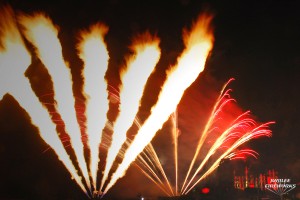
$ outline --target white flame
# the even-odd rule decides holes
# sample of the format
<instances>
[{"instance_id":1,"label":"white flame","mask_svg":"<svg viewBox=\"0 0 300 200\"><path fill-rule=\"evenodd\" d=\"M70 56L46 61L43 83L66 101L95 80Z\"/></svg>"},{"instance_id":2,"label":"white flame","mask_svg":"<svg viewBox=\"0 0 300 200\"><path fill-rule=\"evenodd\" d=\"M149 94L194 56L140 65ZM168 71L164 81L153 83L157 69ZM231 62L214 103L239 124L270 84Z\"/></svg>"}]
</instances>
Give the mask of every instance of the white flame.
<instances>
[{"instance_id":1,"label":"white flame","mask_svg":"<svg viewBox=\"0 0 300 200\"><path fill-rule=\"evenodd\" d=\"M33 124L38 128L41 138L51 147L68 170L77 183L83 191L87 192L71 160L64 148L62 143L56 132L56 125L51 121L51 117L35 95L31 88L29 80L25 76L24 74L31 62L31 58L22 40L13 18L13 11L8 7L4 7L0 12L0 27L3 33L0 39L1 43L4 48L0 50L0 77L1 85L0 89L1 99L5 93L10 93L26 111L29 115Z\"/></svg>"},{"instance_id":2,"label":"white flame","mask_svg":"<svg viewBox=\"0 0 300 200\"><path fill-rule=\"evenodd\" d=\"M104 183L108 176L109 171L123 144L126 140L126 135L127 131L133 123L139 108L142 95L148 78L153 71L160 57L159 41L157 38L153 38L147 33L139 37L132 46L135 54L127 61L128 68L124 70L121 76L122 85L120 91L120 113L115 123L114 128L114 133L112 136L112 143L108 151L106 165L103 177L101 184L100 189L101 190Z\"/></svg>"},{"instance_id":3,"label":"white flame","mask_svg":"<svg viewBox=\"0 0 300 200\"><path fill-rule=\"evenodd\" d=\"M86 104L87 128L88 143L90 150L90 168L91 174L93 181L94 188L96 188L97 174L98 170L99 156L99 150L102 137L102 132L107 120L106 116L109 106L107 87L107 82L105 78L105 74L108 67L108 63L109 57L106 45L104 41L104 37L108 30L106 26L98 24L91 27L89 32L81 32L80 37L81 37L81 41L78 47L79 51L79 56L83 61L85 66L83 71L84 83L84 90L87 100Z\"/></svg>"},{"instance_id":4,"label":"white flame","mask_svg":"<svg viewBox=\"0 0 300 200\"><path fill-rule=\"evenodd\" d=\"M27 16L20 16L20 22L25 28L24 32L25 36L36 48L36 53L44 64L52 78L54 90L54 98L57 102L56 107L61 117L65 124L66 132L70 137L72 147L76 155L78 163L87 184L91 189L88 172L84 156L84 149L81 139L81 134L79 125L76 118L75 105L75 100L73 96L72 87L71 73L62 56L62 48L58 37L58 31L49 18L42 14L36 14L31 17Z\"/></svg>"},{"instance_id":5,"label":"white flame","mask_svg":"<svg viewBox=\"0 0 300 200\"><path fill-rule=\"evenodd\" d=\"M209 33L209 25L212 18L202 15L192 29L190 33L185 33L184 38L186 48L179 59L176 67L167 73L167 79L163 86L156 104L151 110L151 114L141 128L140 128L131 145L126 152L123 160L113 175L111 180L105 190L106 193L116 182L120 178L125 175L126 170L128 169L130 165L143 150L147 144L151 141L155 134L163 125L163 124L175 110L186 88L190 86L194 81L198 77L199 73L203 71L207 56L212 47L213 39L212 34Z\"/></svg>"}]
</instances>

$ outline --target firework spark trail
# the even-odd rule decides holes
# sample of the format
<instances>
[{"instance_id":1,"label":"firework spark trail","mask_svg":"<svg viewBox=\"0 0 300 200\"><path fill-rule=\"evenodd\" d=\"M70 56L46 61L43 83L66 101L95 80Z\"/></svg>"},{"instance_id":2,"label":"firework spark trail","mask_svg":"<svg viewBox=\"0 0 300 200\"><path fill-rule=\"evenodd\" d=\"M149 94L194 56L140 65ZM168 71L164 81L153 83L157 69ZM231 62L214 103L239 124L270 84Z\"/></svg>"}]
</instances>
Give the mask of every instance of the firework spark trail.
<instances>
[{"instance_id":1,"label":"firework spark trail","mask_svg":"<svg viewBox=\"0 0 300 200\"><path fill-rule=\"evenodd\" d=\"M149 154L149 159L150 157L152 161L153 160L156 165L156 166L161 174L163 175L163 177L167 184L167 186L173 195L174 193L172 189L171 185L162 165L151 143L149 143L145 149L143 150ZM139 158L141 154L137 157Z\"/></svg>"},{"instance_id":2,"label":"firework spark trail","mask_svg":"<svg viewBox=\"0 0 300 200\"><path fill-rule=\"evenodd\" d=\"M43 14L36 14L30 17L22 15L19 19L21 24L24 28L24 35L36 48L36 53L44 64L48 71L52 79L54 91L54 98L57 102L56 107L65 124L66 132L70 137L71 145L75 152L80 169L87 184L88 188L91 188L87 167L84 156L84 151L83 144L81 140L81 134L79 125L76 118L75 104L75 100L73 96L72 87L71 73L64 60L62 54L62 48L59 40L57 36L58 34L58 29L53 24L51 20ZM48 53L50 49L52 53Z\"/></svg>"},{"instance_id":3,"label":"firework spark trail","mask_svg":"<svg viewBox=\"0 0 300 200\"><path fill-rule=\"evenodd\" d=\"M213 36L210 32L209 27L212 17L212 16L203 15L198 18L196 23L194 24L190 33L185 32L184 37L184 41L186 48L179 59L176 67L170 71L167 72L167 79L163 86L159 96L157 104L151 109L151 114L144 124L139 130L132 143L124 155L124 159L113 175L111 180L106 188L104 192L105 193L112 187L119 178L123 176L130 165L143 150L149 142L150 143L155 134L163 125L163 124L175 110L184 92L195 80L198 77L199 73L203 71L206 59L212 47L213 40Z\"/></svg>"},{"instance_id":4,"label":"firework spark trail","mask_svg":"<svg viewBox=\"0 0 300 200\"><path fill-rule=\"evenodd\" d=\"M142 153L138 155L136 162L136 165L144 175L157 185L166 195L170 196L174 195L171 186L162 166L158 157L151 143L147 145L147 146ZM108 149L110 145L110 139L107 134L104 133L103 138L103 144L102 142L104 148ZM125 149L122 148L119 152L117 156L123 158L125 153ZM108 123L107 126L112 132L114 126L110 123ZM159 173L163 175L163 177L167 184L164 184L162 180L159 176ZM138 118L135 119L135 123L140 129L140 126ZM128 138L126 142L125 141L126 146L129 146L131 142ZM118 99L117 95L115 99ZM155 170L158 168L158 171Z\"/></svg>"},{"instance_id":5,"label":"firework spark trail","mask_svg":"<svg viewBox=\"0 0 300 200\"><path fill-rule=\"evenodd\" d=\"M148 33L146 33L136 38L132 46L132 50L134 51L134 55L127 60L127 64L128 68L121 72L121 79L122 85L120 89L120 112L118 117L114 125L113 129L112 141L111 146L108 150L106 164L103 176L99 190L101 191L104 183L107 180L109 172L117 155L123 144L126 140L126 135L127 131L132 124L138 111L140 105L140 101L148 78L153 71L160 57L159 39L152 36Z\"/></svg>"},{"instance_id":6,"label":"firework spark trail","mask_svg":"<svg viewBox=\"0 0 300 200\"><path fill-rule=\"evenodd\" d=\"M137 160L137 165L140 170L152 181L155 181L149 174L153 174L160 182L161 183L160 187L167 188L169 189L167 189L162 190L169 196L174 195L171 185L159 159L154 148L151 143L149 143L141 154L138 155ZM119 94L117 90L113 87L110 84L109 87L114 91L108 94L118 102L120 102ZM110 141L109 143L110 138L105 133L102 145L103 144L104 148L108 149L110 145ZM138 118L136 117L135 116L134 123L140 130L141 126L141 125ZM107 128L111 131L113 131L113 125L112 123L108 121L107 126ZM123 158L125 152L122 148L118 154L119 157ZM163 177L167 185L163 184L161 180L161 178L159 178L158 173L160 173ZM130 146L131 140L127 139L126 143L125 141L126 146ZM154 172L153 168L154 169L158 169L158 171ZM143 165L147 169L143 169L142 167ZM147 170L150 173L148 174L147 175ZM168 190L171 192L166 192L166 190ZM140 163L142 166L139 166ZM158 184L157 182L154 184ZM148 160L149 164L147 162Z\"/></svg>"},{"instance_id":7,"label":"firework spark trail","mask_svg":"<svg viewBox=\"0 0 300 200\"><path fill-rule=\"evenodd\" d=\"M159 179L158 173L153 170L157 168L153 168L145 161L147 160L144 160L143 156L139 156L137 159L136 166L145 174L147 174L147 177L157 185L160 185L158 186L165 189L163 191L168 195L171 193L166 192L165 185L162 181L160 177ZM143 167L147 169L146 170L144 169L143 168ZM171 190L170 192L172 192Z\"/></svg>"},{"instance_id":8,"label":"firework spark trail","mask_svg":"<svg viewBox=\"0 0 300 200\"><path fill-rule=\"evenodd\" d=\"M268 129L268 126L272 124L274 124L274 122L269 122L255 127L251 130L248 132L244 134L239 138L219 157L203 175L183 194L186 194L192 189L202 180L214 171L219 165L222 159L223 159L229 154L241 145L250 140L256 138L264 136L271 137L272 134L270 129Z\"/></svg>"},{"instance_id":9,"label":"firework spark trail","mask_svg":"<svg viewBox=\"0 0 300 200\"><path fill-rule=\"evenodd\" d=\"M224 131L222 133L216 140L210 148L205 157L201 162L200 166L197 168L190 180L186 186L182 193L186 193L185 192L196 176L207 162L209 159L216 151L218 149L226 142L230 140L231 139L235 139L239 137L243 134L239 129L244 128L250 128L251 125L253 125L253 120L249 118L243 119L243 117L247 116L249 112L245 112L237 117L229 127Z\"/></svg>"},{"instance_id":10,"label":"firework spark trail","mask_svg":"<svg viewBox=\"0 0 300 200\"><path fill-rule=\"evenodd\" d=\"M150 142L145 149L138 157L139 160L139 158L143 159L144 156L151 164L154 168L158 168L161 174L163 174L164 178L165 178L166 182L169 182L163 168L159 159L154 148ZM109 85L114 91L114 92L109 92L109 95L117 101L120 102L120 100L119 95L116 95L115 92L117 93L119 92L113 87ZM110 145L109 139L110 140L106 134L104 134L104 138L103 142L104 148L108 149ZM139 130L141 127L141 125L137 116L136 118L135 116L134 123L138 128ZM112 131L113 131L113 125L112 123L108 121L106 125L109 130ZM127 140L125 143L127 147L128 147L131 142L131 140L127 138ZM120 151L118 155L118 156L123 157L124 153L122 150L120 155Z\"/></svg>"},{"instance_id":11,"label":"firework spark trail","mask_svg":"<svg viewBox=\"0 0 300 200\"><path fill-rule=\"evenodd\" d=\"M162 186L164 186L159 178L157 177L159 180L161 184L160 184L155 180L145 171L138 165L136 165L142 172L147 178L148 178L162 190L166 195L171 196L172 196L171 193L167 192L167 190Z\"/></svg>"},{"instance_id":12,"label":"firework spark trail","mask_svg":"<svg viewBox=\"0 0 300 200\"><path fill-rule=\"evenodd\" d=\"M238 159L246 159L247 156L251 156L257 159L258 157L256 156L260 155L255 151L251 149L243 149L236 152L233 152L229 154L224 158L227 159L227 158L231 160Z\"/></svg>"},{"instance_id":13,"label":"firework spark trail","mask_svg":"<svg viewBox=\"0 0 300 200\"><path fill-rule=\"evenodd\" d=\"M153 174L163 186L164 187L168 188L168 189L173 196L174 194L174 192L172 188L168 178L156 153L156 152L151 143L149 143L145 148L142 153L138 155L137 160L138 161L144 165L151 175L152 174ZM162 175L166 184L163 184L161 180L158 176L158 172ZM152 169L151 167L145 160L145 159L150 162L150 164L152 165ZM141 172L146 173L147 173L146 169ZM155 173L153 169L156 169ZM157 168L159 170L157 171L156 172ZM154 180L152 179L151 179L152 181ZM166 194L169 195L169 193Z\"/></svg>"},{"instance_id":14,"label":"firework spark trail","mask_svg":"<svg viewBox=\"0 0 300 200\"><path fill-rule=\"evenodd\" d=\"M228 93L228 89L224 94L220 96L215 106L207 124L206 125L203 133L206 135L211 132L215 129L215 128L211 126L215 123L218 118L218 114L222 111L222 108L226 106L229 103L235 99L231 99ZM224 131L221 136L218 137L216 141L210 149L210 150L206 155L206 157L202 160L200 165L197 169L193 176L190 180L188 184L190 184L193 179L196 175L202 168L211 155L213 154L215 150L221 146L225 141L225 140L229 138L231 132L235 128L242 122L240 121L236 123L238 124L234 124ZM188 177L191 171L191 169L194 165L196 159L203 144L205 139L206 139L206 136L205 137L201 137L200 142L199 142L192 162L191 163L189 170L182 188L181 193L185 193L184 192L188 186L189 185L186 186L187 177ZM242 115L238 117L235 121L238 121L239 118L247 114L249 112L247 112Z\"/></svg>"},{"instance_id":15,"label":"firework spark trail","mask_svg":"<svg viewBox=\"0 0 300 200\"><path fill-rule=\"evenodd\" d=\"M214 106L207 123L206 124L203 131L202 132L200 139L196 148L196 150L193 158L191 162L187 173L181 189L181 194L184 189L189 176L199 154L205 140L211 131L213 125L216 121L218 117L219 114L224 106L231 101L233 101L233 99L229 98L227 100L223 100L228 97L229 94L228 93L230 90L225 91L226 88L229 83L235 79L230 79L223 87L217 100Z\"/></svg>"},{"instance_id":16,"label":"firework spark trail","mask_svg":"<svg viewBox=\"0 0 300 200\"><path fill-rule=\"evenodd\" d=\"M138 156L138 159L144 159L144 157L149 161L153 168L158 168L159 171L163 176L168 185L169 189L172 190L170 184L170 183L167 177L160 161L154 148L151 143L149 143L142 153ZM120 102L119 94L117 90L113 87L109 85L113 90L115 92L109 92L109 95L117 101ZM104 134L104 139L103 141L106 149L108 149L110 144L108 137ZM136 118L135 116L134 123L138 128L139 130L141 127L141 125L137 116ZM109 122L106 124L110 131L113 131L113 125ZM126 145L127 147L131 143L131 139L130 141L127 137ZM121 152L121 156L119 152L118 156L120 155L122 158L124 154L124 152Z\"/></svg>"},{"instance_id":17,"label":"firework spark trail","mask_svg":"<svg viewBox=\"0 0 300 200\"><path fill-rule=\"evenodd\" d=\"M173 125L172 133L174 145L174 155L175 173L175 195L178 195L178 135L179 132L178 127L178 115L177 110L173 113L172 117L172 121Z\"/></svg>"},{"instance_id":18,"label":"firework spark trail","mask_svg":"<svg viewBox=\"0 0 300 200\"><path fill-rule=\"evenodd\" d=\"M169 196L173 193L172 188L163 168L159 159L151 143L147 145L147 146L142 153L138 155L137 160L136 166L140 169L143 174L152 181L161 188L163 192ZM103 138L103 139L102 143L104 148L108 149L110 145L110 138L104 131ZM119 152L117 156L123 158L126 151L122 148ZM139 119L136 117L134 122L137 126L139 129L141 126L139 122ZM113 131L113 126L109 121L107 124L107 128L111 131ZM160 173L163 177L166 183L167 184L164 184L160 177L159 179L158 173ZM113 93L109 93L118 101L119 101L119 97ZM126 146L130 146L131 140L127 139L126 143L125 141ZM156 182L149 174L152 174L157 180ZM154 170L152 169L158 169L158 171ZM144 167L145 169L142 168Z\"/></svg>"},{"instance_id":19,"label":"firework spark trail","mask_svg":"<svg viewBox=\"0 0 300 200\"><path fill-rule=\"evenodd\" d=\"M147 145L147 149L146 147L145 149L139 156L143 157L142 158L142 160L148 161L146 163L148 162L149 163L149 167L152 169L156 169L157 171L157 167L159 169L158 165L157 165L155 157L153 157L151 150L152 148L154 152L154 150L153 146L151 144ZM144 158L145 156L145 160Z\"/></svg>"},{"instance_id":20,"label":"firework spark trail","mask_svg":"<svg viewBox=\"0 0 300 200\"><path fill-rule=\"evenodd\" d=\"M65 166L81 189L88 195L87 191L84 186L69 156L64 148L62 143L56 131L56 125L51 121L51 117L44 106L39 101L32 89L29 81L24 74L31 61L30 55L25 47L15 23L12 10L8 7L6 7L0 10L0 22L1 34L0 43L4 48L0 50L0 68L1 92L0 101L5 93L9 93L17 100L19 104L29 115L33 124L37 127L41 137L54 151L58 157Z\"/></svg>"},{"instance_id":21,"label":"firework spark trail","mask_svg":"<svg viewBox=\"0 0 300 200\"><path fill-rule=\"evenodd\" d=\"M164 174L163 169L160 162L158 157L151 143L147 145L147 146L141 154L140 153L137 160L151 170L154 168L158 168L162 174ZM102 143L104 148L108 149L110 145L110 139L106 133L104 131L103 138L103 143ZM122 147L119 152L117 156L123 158L125 153L125 151ZM113 128L113 127L112 123L109 122L108 121L107 126L112 132ZM131 144L131 140L127 138L125 144L127 147ZM135 120L135 124L140 128L139 120L136 118ZM151 165L151 167L149 164L148 166L147 160Z\"/></svg>"},{"instance_id":22,"label":"firework spark trail","mask_svg":"<svg viewBox=\"0 0 300 200\"><path fill-rule=\"evenodd\" d=\"M157 173L154 170L157 168L153 166L153 163L152 163L150 158L146 155L147 156L146 157L147 161L143 158L143 156L145 156L145 155L142 156L140 156L139 159L136 160L140 163L140 165L145 167L150 173L151 174L161 183L162 183L161 179L159 178ZM146 162L149 161L150 163L151 161L152 167ZM139 154L141 155L144 153Z\"/></svg>"},{"instance_id":23,"label":"firework spark trail","mask_svg":"<svg viewBox=\"0 0 300 200\"><path fill-rule=\"evenodd\" d=\"M100 24L96 24L90 28L90 32L81 32L80 36L81 40L78 46L79 53L79 57L83 60L84 64L83 74L84 80L84 90L86 98L86 112L87 120L86 124L87 142L90 149L90 170L94 188L96 188L97 181L97 177L99 158L99 150L102 136L102 132L106 124L107 119L106 115L109 108L109 104L107 86L107 82L105 78L105 74L107 70L109 57L106 45L104 41L104 37L108 30L106 26Z\"/></svg>"}]
</instances>

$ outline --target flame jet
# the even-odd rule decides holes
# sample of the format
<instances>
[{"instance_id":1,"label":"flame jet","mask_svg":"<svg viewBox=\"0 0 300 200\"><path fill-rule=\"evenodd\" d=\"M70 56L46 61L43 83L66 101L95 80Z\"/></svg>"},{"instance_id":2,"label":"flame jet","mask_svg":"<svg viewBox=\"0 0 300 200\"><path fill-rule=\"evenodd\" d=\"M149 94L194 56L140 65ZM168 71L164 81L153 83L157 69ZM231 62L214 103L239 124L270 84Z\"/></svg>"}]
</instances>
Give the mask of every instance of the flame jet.
<instances>
[{"instance_id":1,"label":"flame jet","mask_svg":"<svg viewBox=\"0 0 300 200\"><path fill-rule=\"evenodd\" d=\"M127 61L128 68L121 70L121 79L122 85L120 89L120 112L118 117L114 125L113 129L112 142L107 154L107 159L103 177L101 182L100 191L102 188L104 183L108 176L110 170L117 155L123 144L126 140L126 135L127 131L131 126L139 109L141 97L142 97L145 86L149 76L153 72L156 65L160 58L159 39L150 35L147 31L146 33L142 34L135 38L131 47L131 48L134 53Z\"/></svg>"},{"instance_id":2,"label":"flame jet","mask_svg":"<svg viewBox=\"0 0 300 200\"><path fill-rule=\"evenodd\" d=\"M86 98L86 107L87 125L86 123L87 131L87 142L89 146L90 150L90 170L94 188L96 188L96 186L99 158L99 150L102 136L102 132L106 124L107 119L106 115L109 108L108 94L107 87L107 81L105 78L105 74L107 70L109 57L106 45L104 41L104 37L108 30L106 26L101 24L97 24L93 26L92 25L89 32L84 31L80 33L80 42L78 46L79 53L79 57L83 60L84 64L83 74L84 80L84 90Z\"/></svg>"},{"instance_id":3,"label":"flame jet","mask_svg":"<svg viewBox=\"0 0 300 200\"><path fill-rule=\"evenodd\" d=\"M141 171L143 173L160 188L163 192L169 196L173 195L174 193L171 186L167 176L157 155L154 148L151 143L150 143L138 157L136 161L137 161L136 165ZM120 102L119 94L112 86L111 88L115 91L113 92L109 92L109 95L118 102ZM110 140L104 132L104 136L103 143L102 143L107 150L110 146L110 144L109 140ZM123 158L125 152L125 148L123 148L118 152L117 156ZM137 116L136 118L135 116L134 123L138 128L138 130L141 126L141 125ZM108 127L110 131L113 131L113 127L112 123L107 123L107 127ZM129 146L131 142L131 140L127 138L126 143L125 141L125 146ZM163 183L162 179L158 176L158 173L162 175L164 180L167 184L167 185ZM117 92L117 94L113 93ZM151 176L152 174L153 178Z\"/></svg>"},{"instance_id":4,"label":"flame jet","mask_svg":"<svg viewBox=\"0 0 300 200\"><path fill-rule=\"evenodd\" d=\"M19 104L30 116L32 124L37 127L41 138L52 148L58 157L65 166L81 189L88 195L88 194L72 162L56 132L56 125L51 121L51 117L44 106L39 101L32 89L29 81L24 74L31 62L31 58L21 38L21 36L14 20L14 14L10 7L5 7L0 10L0 26L1 32L0 41L1 45L0 52L0 80L1 84L0 91L0 100L2 99L4 94L9 93L17 100Z\"/></svg>"},{"instance_id":5,"label":"flame jet","mask_svg":"<svg viewBox=\"0 0 300 200\"><path fill-rule=\"evenodd\" d=\"M32 16L27 16L23 15L19 17L20 22L24 29L24 34L26 38L30 42L36 47L36 52L38 56L44 64L48 71L52 79L54 91L54 98L57 102L55 106L65 124L66 132L70 137L71 145L75 152L80 169L82 172L88 187L91 188L89 178L87 167L84 156L84 148L81 139L81 134L79 125L76 118L75 105L75 100L73 96L72 87L71 73L64 60L62 54L62 48L58 37L58 29L53 24L51 20L43 14L38 13ZM52 53L48 53L50 49Z\"/></svg>"},{"instance_id":6,"label":"flame jet","mask_svg":"<svg viewBox=\"0 0 300 200\"><path fill-rule=\"evenodd\" d=\"M117 180L123 176L130 165L143 150L148 143L150 143L156 132L162 127L164 123L175 110L185 91L195 80L204 69L206 59L213 45L213 36L209 27L213 16L204 14L199 16L198 20L194 23L190 33L185 30L183 35L184 43L186 48L178 60L177 66L167 72L167 79L163 86L159 96L158 101L155 106L152 107L151 114L139 130L132 143L124 155L124 159L113 175L111 180L105 189L104 194L115 184Z\"/></svg>"}]
</instances>

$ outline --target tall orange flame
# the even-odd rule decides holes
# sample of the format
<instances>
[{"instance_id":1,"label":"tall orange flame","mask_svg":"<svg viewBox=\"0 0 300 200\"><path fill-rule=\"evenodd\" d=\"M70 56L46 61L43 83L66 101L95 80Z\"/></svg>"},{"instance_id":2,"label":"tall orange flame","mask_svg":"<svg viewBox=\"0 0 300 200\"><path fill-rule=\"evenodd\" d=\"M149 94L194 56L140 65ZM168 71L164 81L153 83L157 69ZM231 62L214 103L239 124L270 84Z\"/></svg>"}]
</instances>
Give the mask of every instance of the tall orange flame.
<instances>
[{"instance_id":1,"label":"tall orange flame","mask_svg":"<svg viewBox=\"0 0 300 200\"><path fill-rule=\"evenodd\" d=\"M38 128L40 136L54 151L83 191L87 192L69 156L65 150L61 141L56 132L56 127L48 113L46 108L41 104L31 88L29 80L25 77L24 73L31 62L31 57L23 42L15 21L13 12L10 7L5 7L0 10L0 25L1 31L0 42L2 46L0 50L0 68L1 72L0 75L1 85L0 94L1 100L5 93L11 94L27 112L29 115L33 124Z\"/></svg>"},{"instance_id":2,"label":"tall orange flame","mask_svg":"<svg viewBox=\"0 0 300 200\"><path fill-rule=\"evenodd\" d=\"M167 72L167 79L162 88L162 90L159 95L158 101L155 106L152 107L151 114L139 130L132 143L124 155L124 159L113 175L111 180L103 193L107 192L116 182L119 178L123 176L130 165L143 150L147 144L151 141L157 131L161 128L163 124L175 110L186 88L190 86L194 81L198 77L199 73L203 71L207 56L212 48L213 40L213 36L210 30L209 26L213 16L201 15L193 26L190 32L184 32L184 40L186 48L178 60L178 64L172 69Z\"/></svg>"},{"instance_id":3,"label":"tall orange flame","mask_svg":"<svg viewBox=\"0 0 300 200\"><path fill-rule=\"evenodd\" d=\"M56 108L61 116L65 124L66 131L69 135L71 140L71 145L75 152L79 166L82 172L88 187L91 188L89 178L87 167L84 156L84 148L81 139L81 134L79 125L76 118L75 105L75 100L73 96L71 74L70 69L65 62L62 55L62 48L58 36L58 29L53 24L51 20L43 14L36 14L32 16L25 16L23 15L19 17L20 22L24 28L24 35L36 48L36 53L44 64L48 71L53 81L54 97L57 103ZM50 49L52 53L48 53Z\"/></svg>"},{"instance_id":4,"label":"tall orange flame","mask_svg":"<svg viewBox=\"0 0 300 200\"><path fill-rule=\"evenodd\" d=\"M128 68L124 69L121 74L122 85L120 89L120 113L115 123L114 128L114 133L112 136L112 142L111 146L108 150L106 165L100 189L100 191L103 186L104 182L107 178L109 171L112 166L113 162L126 139L126 133L132 124L138 111L140 105L140 101L148 78L153 71L160 57L159 41L158 38L153 37L148 33L139 36L133 43L132 48L135 54L127 60L127 64Z\"/></svg>"},{"instance_id":5,"label":"tall orange flame","mask_svg":"<svg viewBox=\"0 0 300 200\"><path fill-rule=\"evenodd\" d=\"M85 95L87 99L86 101L87 107L86 113L87 119L87 129L88 143L90 150L90 167L91 175L93 182L94 188L96 188L97 174L98 170L99 156L99 150L102 137L102 132L105 126L107 119L106 115L109 108L108 94L107 87L107 82L105 78L105 74L108 67L108 63L109 57L106 45L104 41L104 37L108 30L107 26L100 24L95 24L97 25L91 26L90 31L81 32L80 36L81 40L78 46L79 53L79 57L83 60L85 66L83 70L84 84L84 89Z\"/></svg>"}]
</instances>

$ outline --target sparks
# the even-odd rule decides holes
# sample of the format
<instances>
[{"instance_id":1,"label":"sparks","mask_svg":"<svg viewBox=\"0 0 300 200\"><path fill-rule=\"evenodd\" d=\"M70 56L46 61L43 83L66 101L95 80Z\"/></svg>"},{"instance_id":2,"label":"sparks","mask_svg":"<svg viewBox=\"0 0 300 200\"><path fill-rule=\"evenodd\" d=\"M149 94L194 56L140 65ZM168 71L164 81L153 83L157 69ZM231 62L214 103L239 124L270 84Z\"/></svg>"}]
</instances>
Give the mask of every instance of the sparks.
<instances>
[{"instance_id":1,"label":"sparks","mask_svg":"<svg viewBox=\"0 0 300 200\"><path fill-rule=\"evenodd\" d=\"M269 125L273 124L275 122L269 122L255 127L245 133L232 144L211 166L192 186L183 193L185 194L187 193L196 186L199 182L205 178L210 174L217 168L221 161L223 159L231 152L246 142L250 140L255 138L264 136L271 137L271 132L269 128L268 130Z\"/></svg>"},{"instance_id":2,"label":"sparks","mask_svg":"<svg viewBox=\"0 0 300 200\"><path fill-rule=\"evenodd\" d=\"M239 150L235 152L233 152L227 155L225 158L228 159L232 160L237 159L245 159L248 157L246 156L251 156L255 158L256 159L257 159L259 154L255 151L251 149L241 149L243 150Z\"/></svg>"},{"instance_id":3,"label":"sparks","mask_svg":"<svg viewBox=\"0 0 300 200\"><path fill-rule=\"evenodd\" d=\"M210 116L207 122L201 135L200 139L196 148L196 150L190 165L184 181L182 186L181 193L185 186L186 182L187 181L193 167L194 167L195 163L195 162L206 139L211 130L214 123L218 117L218 115L221 111L224 106L231 101L234 99L228 98L225 101L224 99L229 96L228 95L229 90L227 90L224 94L224 91L229 83L234 79L230 79L223 87L221 91L220 95L215 104L212 111Z\"/></svg>"},{"instance_id":4,"label":"sparks","mask_svg":"<svg viewBox=\"0 0 300 200\"><path fill-rule=\"evenodd\" d=\"M181 192L177 194L176 191L177 183L175 178L175 192L174 194L171 188L172 195L186 194L202 180L214 171L218 166L222 159L246 159L246 157L251 156L257 159L258 153L252 149L234 150L248 141L256 138L265 136L270 137L272 132L267 127L275 122L270 122L260 125L257 124L250 116L250 111L245 112L236 116L231 123L222 128L222 130L217 137L215 141L209 141L210 147L205 154L206 156L201 161L196 170L190 179L187 178L191 170L191 166L188 171L185 180L186 184L182 185ZM217 128L221 122L223 110L231 103L236 101L230 97L230 89L225 90L228 85L233 79L230 79L224 86L214 106L210 116L198 143L198 147L195 151L194 158L196 160L200 151L199 144L202 146L209 136L218 130L219 132L221 128ZM143 169L143 173L151 180L162 189L163 188L167 188L169 183L161 185L159 177L154 176L152 171L157 167L152 165L152 169L147 170ZM203 172L204 174L199 178L196 177L203 168L207 163L207 162L215 153L218 153L217 160L210 166L209 170ZM177 121L174 113L172 119L173 126L178 128ZM139 168L142 168L143 164L139 164ZM140 155L142 158L145 150ZM165 191L167 190L162 190L168 195L170 194ZM192 160L192 166L196 162ZM177 138L173 137L175 143ZM176 164L176 157L173 158ZM150 155L149 159L154 159ZM177 148L174 145L174 150ZM205 134L205 137L202 135Z\"/></svg>"},{"instance_id":5,"label":"sparks","mask_svg":"<svg viewBox=\"0 0 300 200\"><path fill-rule=\"evenodd\" d=\"M249 111L246 111L235 118L232 123L223 130L212 145L199 165L187 184L183 184L181 192L183 194L185 194L193 188L195 184L189 188L190 185L194 180L196 176L202 169L207 162L211 157L217 150L224 149L225 144L230 144L225 149L227 153L222 155L221 157L225 157L231 152L226 149L232 149L233 144L241 138L246 136L248 132L252 132L257 133L255 130L259 127L255 121L249 116ZM217 101L216 107L219 109L214 109L208 121L208 122L213 121L216 123L219 114L225 106L229 104L229 102L233 100L229 95L228 90L218 99L222 101ZM270 129L265 129L259 134L253 134L248 136L248 140L243 140L243 142L240 142L238 147L247 141L256 137L266 136L270 136ZM209 125L207 130L210 132L214 130L214 123ZM215 168L211 168L212 172ZM191 171L189 169L188 173ZM196 181L197 183L200 181ZM197 154L197 148L196 153ZM200 140L201 142L201 137Z\"/></svg>"}]
</instances>

